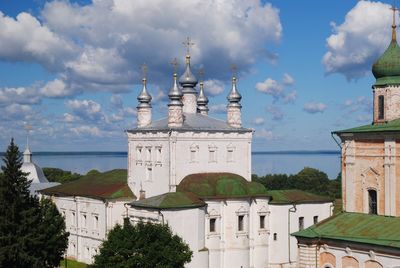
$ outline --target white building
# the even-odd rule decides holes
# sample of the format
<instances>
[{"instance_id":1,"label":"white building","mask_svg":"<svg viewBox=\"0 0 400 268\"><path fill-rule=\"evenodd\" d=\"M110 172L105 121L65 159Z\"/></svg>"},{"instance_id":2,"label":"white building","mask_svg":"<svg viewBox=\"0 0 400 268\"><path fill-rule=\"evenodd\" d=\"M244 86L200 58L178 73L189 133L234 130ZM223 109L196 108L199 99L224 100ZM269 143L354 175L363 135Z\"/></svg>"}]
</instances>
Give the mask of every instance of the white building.
<instances>
[{"instance_id":1,"label":"white building","mask_svg":"<svg viewBox=\"0 0 400 268\"><path fill-rule=\"evenodd\" d=\"M43 192L53 197L58 207L66 216L66 223L71 234L68 256L90 263L99 245L110 229L126 215L134 222L141 220L162 223L168 223L172 230L186 241L193 252L193 259L186 267L239 267L243 268L280 267L296 267L297 247L294 238L290 238L290 233L309 226L331 215L332 200L299 191L267 191L263 185L251 181L251 149L253 130L242 127L240 101L242 97L238 91L236 77L232 77L232 87L228 96L227 113L227 121L215 119L208 115L208 101L201 81L199 92L195 89L198 82L190 68L190 56L186 54L186 68L178 83L177 74L174 74L172 86L169 92L168 116L160 120L152 120L151 97L147 88L147 79L143 78L143 88L138 96L137 117L137 127L127 131L128 141L128 173L120 187L131 190L123 195L124 201L101 198L100 192L93 192L90 188L107 181L107 175L90 181L91 187L82 187L81 180L70 184L52 188ZM93 220L94 215L98 215L97 220ZM98 225L93 223L99 221Z\"/></svg>"}]
</instances>

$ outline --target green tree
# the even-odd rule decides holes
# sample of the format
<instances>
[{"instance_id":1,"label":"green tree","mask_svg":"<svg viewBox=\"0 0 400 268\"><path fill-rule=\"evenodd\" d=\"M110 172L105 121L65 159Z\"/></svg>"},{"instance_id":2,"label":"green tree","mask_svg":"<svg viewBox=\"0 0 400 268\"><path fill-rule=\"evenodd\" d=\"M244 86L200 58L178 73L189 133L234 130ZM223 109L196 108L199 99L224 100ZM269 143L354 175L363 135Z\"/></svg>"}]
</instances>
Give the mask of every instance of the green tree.
<instances>
[{"instance_id":1,"label":"green tree","mask_svg":"<svg viewBox=\"0 0 400 268\"><path fill-rule=\"evenodd\" d=\"M49 181L51 182L55 182L64 183L74 181L82 177L82 175L75 173L70 172L72 171L65 171L61 169L57 168L44 167L43 170L44 174Z\"/></svg>"},{"instance_id":2,"label":"green tree","mask_svg":"<svg viewBox=\"0 0 400 268\"><path fill-rule=\"evenodd\" d=\"M5 165L1 167L2 173L0 176L0 267L53 267L57 266L67 245L68 233L65 232L65 224L63 218L56 210L55 206L44 200L41 204L37 197L30 195L29 187L30 183L27 179L25 174L21 171L22 162L19 150L12 139L3 160Z\"/></svg>"},{"instance_id":3,"label":"green tree","mask_svg":"<svg viewBox=\"0 0 400 268\"><path fill-rule=\"evenodd\" d=\"M125 219L123 226L117 225L109 234L107 240L103 242L99 253L95 258L94 264L90 267L103 268L113 267L116 268L155 268L159 267L168 268L175 268L184 267L184 264L191 261L192 253L188 245L177 235L173 235L168 225L157 224L140 222L133 226L129 221L129 219Z\"/></svg>"}]
</instances>

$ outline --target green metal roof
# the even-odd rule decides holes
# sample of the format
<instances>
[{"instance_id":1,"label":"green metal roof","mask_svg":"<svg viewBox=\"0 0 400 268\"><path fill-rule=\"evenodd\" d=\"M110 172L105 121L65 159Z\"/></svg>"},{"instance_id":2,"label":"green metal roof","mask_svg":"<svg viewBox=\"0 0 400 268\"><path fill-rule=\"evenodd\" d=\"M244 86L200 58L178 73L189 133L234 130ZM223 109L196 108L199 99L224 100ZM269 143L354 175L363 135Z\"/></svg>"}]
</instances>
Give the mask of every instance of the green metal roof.
<instances>
[{"instance_id":1,"label":"green metal roof","mask_svg":"<svg viewBox=\"0 0 400 268\"><path fill-rule=\"evenodd\" d=\"M332 202L333 200L334 199L328 197L322 196L307 192L299 190L294 189L292 190L271 190L267 191L267 194L271 196L272 200L271 199L270 204L292 204L311 203Z\"/></svg>"},{"instance_id":2,"label":"green metal roof","mask_svg":"<svg viewBox=\"0 0 400 268\"><path fill-rule=\"evenodd\" d=\"M354 133L362 133L383 132L399 132L400 130L400 119L397 119L383 123L375 124L371 124L357 127L344 130L336 131L332 132L335 134Z\"/></svg>"},{"instance_id":3,"label":"green metal roof","mask_svg":"<svg viewBox=\"0 0 400 268\"><path fill-rule=\"evenodd\" d=\"M304 230L291 234L294 236L302 238L317 239L328 239L344 241L367 244L383 246L387 247L400 248L400 217L394 217L374 215L359 213L342 212Z\"/></svg>"},{"instance_id":4,"label":"green metal roof","mask_svg":"<svg viewBox=\"0 0 400 268\"><path fill-rule=\"evenodd\" d=\"M152 197L137 201L131 202L130 205L134 207L148 208L163 209L167 209L190 208L204 207L206 204L192 193L178 192L170 192L164 194Z\"/></svg>"},{"instance_id":5,"label":"green metal roof","mask_svg":"<svg viewBox=\"0 0 400 268\"><path fill-rule=\"evenodd\" d=\"M393 38L389 46L382 56L373 64L372 71L376 79L376 82L374 86L396 85L400 84L400 48L396 40Z\"/></svg>"},{"instance_id":6,"label":"green metal roof","mask_svg":"<svg viewBox=\"0 0 400 268\"><path fill-rule=\"evenodd\" d=\"M71 196L79 196L105 200L115 199L132 200L136 199L135 195L131 191L127 183L127 170L123 169L117 169L101 173L90 173L75 181L44 189L39 192L46 195Z\"/></svg>"},{"instance_id":7,"label":"green metal roof","mask_svg":"<svg viewBox=\"0 0 400 268\"><path fill-rule=\"evenodd\" d=\"M177 187L177 191L184 192L190 192L201 198L238 198L247 197L268 196L266 189L262 184L255 182L251 182L236 174L228 173L200 173L198 174L192 174L185 177Z\"/></svg>"}]
</instances>

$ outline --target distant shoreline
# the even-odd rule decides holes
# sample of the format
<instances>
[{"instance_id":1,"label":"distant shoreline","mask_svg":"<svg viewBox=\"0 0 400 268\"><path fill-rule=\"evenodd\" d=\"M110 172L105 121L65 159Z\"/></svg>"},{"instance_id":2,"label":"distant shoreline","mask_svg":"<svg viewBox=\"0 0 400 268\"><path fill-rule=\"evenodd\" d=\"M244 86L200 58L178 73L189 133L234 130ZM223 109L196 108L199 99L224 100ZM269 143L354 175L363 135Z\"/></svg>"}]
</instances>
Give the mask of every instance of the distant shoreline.
<instances>
[{"instance_id":1,"label":"distant shoreline","mask_svg":"<svg viewBox=\"0 0 400 268\"><path fill-rule=\"evenodd\" d=\"M127 156L127 152L123 151L84 151L82 152L78 151L48 152L42 151L44 152L34 152L33 155L42 156L64 156L62 155L69 156L108 156ZM339 155L341 151L331 150L317 150L313 151L305 150L288 150L286 151L253 151L251 155ZM5 152L0 152L0 155L3 156Z\"/></svg>"}]
</instances>

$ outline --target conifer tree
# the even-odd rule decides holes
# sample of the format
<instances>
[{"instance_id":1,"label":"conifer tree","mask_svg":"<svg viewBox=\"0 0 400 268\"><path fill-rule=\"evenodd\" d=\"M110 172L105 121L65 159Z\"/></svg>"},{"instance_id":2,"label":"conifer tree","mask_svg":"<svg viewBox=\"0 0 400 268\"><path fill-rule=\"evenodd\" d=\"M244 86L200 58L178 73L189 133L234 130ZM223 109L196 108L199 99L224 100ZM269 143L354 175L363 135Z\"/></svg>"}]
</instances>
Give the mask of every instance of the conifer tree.
<instances>
[{"instance_id":1,"label":"conifer tree","mask_svg":"<svg viewBox=\"0 0 400 268\"><path fill-rule=\"evenodd\" d=\"M21 171L22 163L21 155L18 148L12 139L10 144L3 159L5 165L1 167L2 172L0 175L0 267L54 267L58 265L62 257L62 254L67 245L68 233L65 232L65 224L63 219L56 209L54 204L44 201L40 204L37 197L30 194L29 188L30 184L25 174Z\"/></svg>"}]
</instances>

